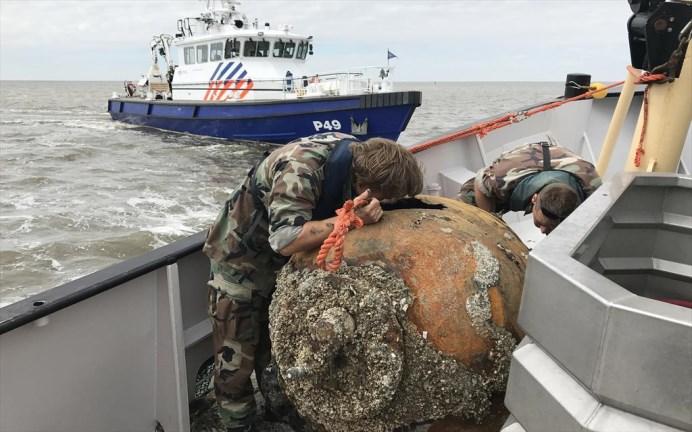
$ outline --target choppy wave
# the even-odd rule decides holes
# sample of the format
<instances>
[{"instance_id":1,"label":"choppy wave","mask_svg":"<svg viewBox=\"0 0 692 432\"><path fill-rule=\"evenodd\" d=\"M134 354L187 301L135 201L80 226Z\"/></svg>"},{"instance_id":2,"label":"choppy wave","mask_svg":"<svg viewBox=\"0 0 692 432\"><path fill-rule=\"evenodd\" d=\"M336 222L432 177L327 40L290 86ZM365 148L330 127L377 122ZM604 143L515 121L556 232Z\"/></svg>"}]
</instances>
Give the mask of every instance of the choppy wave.
<instances>
[{"instance_id":1,"label":"choppy wave","mask_svg":"<svg viewBox=\"0 0 692 432\"><path fill-rule=\"evenodd\" d=\"M35 197L30 195L20 196L15 199L11 204L13 205L15 209L20 210L32 209L36 207L36 201Z\"/></svg>"}]
</instances>

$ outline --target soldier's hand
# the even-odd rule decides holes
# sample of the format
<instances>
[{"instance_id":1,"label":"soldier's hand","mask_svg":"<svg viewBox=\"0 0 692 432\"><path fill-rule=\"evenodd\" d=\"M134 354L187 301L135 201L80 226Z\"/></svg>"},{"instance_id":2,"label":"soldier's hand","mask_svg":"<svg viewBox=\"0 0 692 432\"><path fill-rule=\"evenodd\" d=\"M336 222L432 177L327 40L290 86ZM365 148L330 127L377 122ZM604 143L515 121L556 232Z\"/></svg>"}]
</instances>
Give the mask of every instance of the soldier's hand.
<instances>
[{"instance_id":1,"label":"soldier's hand","mask_svg":"<svg viewBox=\"0 0 692 432\"><path fill-rule=\"evenodd\" d=\"M379 221L382 217L383 211L381 207L380 202L377 198L370 197L370 190L368 189L357 197L364 200L369 202L364 206L356 209L356 213L363 221L366 225L375 223Z\"/></svg>"}]
</instances>

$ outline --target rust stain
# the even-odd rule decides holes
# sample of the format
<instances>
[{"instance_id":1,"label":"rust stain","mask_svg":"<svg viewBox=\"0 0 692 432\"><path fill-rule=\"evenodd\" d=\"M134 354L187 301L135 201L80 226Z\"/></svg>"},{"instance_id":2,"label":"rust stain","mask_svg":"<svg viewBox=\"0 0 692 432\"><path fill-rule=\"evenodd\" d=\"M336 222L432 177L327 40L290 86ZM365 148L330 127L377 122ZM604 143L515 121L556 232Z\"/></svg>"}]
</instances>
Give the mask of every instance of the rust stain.
<instances>
[{"instance_id":1,"label":"rust stain","mask_svg":"<svg viewBox=\"0 0 692 432\"><path fill-rule=\"evenodd\" d=\"M498 287L491 287L488 291L491 307L492 320L494 324L500 327L506 327L505 307L505 303L501 293Z\"/></svg>"}]
</instances>

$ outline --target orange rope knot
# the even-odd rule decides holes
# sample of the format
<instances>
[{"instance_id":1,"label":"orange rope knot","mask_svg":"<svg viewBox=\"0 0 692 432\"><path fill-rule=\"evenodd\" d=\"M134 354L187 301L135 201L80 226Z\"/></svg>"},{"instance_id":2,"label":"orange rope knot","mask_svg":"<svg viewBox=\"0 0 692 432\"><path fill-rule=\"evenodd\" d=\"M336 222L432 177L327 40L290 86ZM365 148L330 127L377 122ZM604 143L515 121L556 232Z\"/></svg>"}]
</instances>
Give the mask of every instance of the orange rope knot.
<instances>
[{"instance_id":1,"label":"orange rope knot","mask_svg":"<svg viewBox=\"0 0 692 432\"><path fill-rule=\"evenodd\" d=\"M363 226L364 222L355 212L356 209L366 204L366 200L356 198L356 200L349 200L345 202L342 208L336 210L337 218L332 231L328 237L323 243L315 260L316 265L323 270L332 271L336 271L340 266L343 256L343 246L346 234L352 228L359 228ZM333 248L333 259L329 262L326 261L328 254Z\"/></svg>"},{"instance_id":2,"label":"orange rope knot","mask_svg":"<svg viewBox=\"0 0 692 432\"><path fill-rule=\"evenodd\" d=\"M635 76L637 79L636 84L648 84L652 83L665 82L669 81L669 77L663 73L652 73L648 71L637 69L629 65L627 68L628 72Z\"/></svg>"}]
</instances>

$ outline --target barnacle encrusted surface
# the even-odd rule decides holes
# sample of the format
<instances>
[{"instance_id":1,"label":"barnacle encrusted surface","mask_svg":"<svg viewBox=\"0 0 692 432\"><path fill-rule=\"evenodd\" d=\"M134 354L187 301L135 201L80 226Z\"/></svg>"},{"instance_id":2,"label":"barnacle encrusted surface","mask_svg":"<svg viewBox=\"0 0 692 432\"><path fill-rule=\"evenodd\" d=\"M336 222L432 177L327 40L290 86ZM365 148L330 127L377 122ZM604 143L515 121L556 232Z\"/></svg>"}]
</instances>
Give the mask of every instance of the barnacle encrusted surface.
<instances>
[{"instance_id":1,"label":"barnacle encrusted surface","mask_svg":"<svg viewBox=\"0 0 692 432\"><path fill-rule=\"evenodd\" d=\"M486 290L497 280L497 263L480 244L474 244L473 251L480 264L476 270L476 295L467 299L458 299L466 304L477 331L483 332L488 339L492 367L483 371L472 370L453 358L440 353L426 338L426 330L418 328L407 319L407 310L414 300L409 289L400 278L377 265L343 266L335 273L320 270L296 269L290 264L281 271L270 309L270 327L274 357L279 368L282 386L302 416L330 431L388 431L397 427L454 415L481 421L489 409L492 392L504 387L511 351L515 343L511 334L492 324Z\"/></svg>"}]
</instances>

